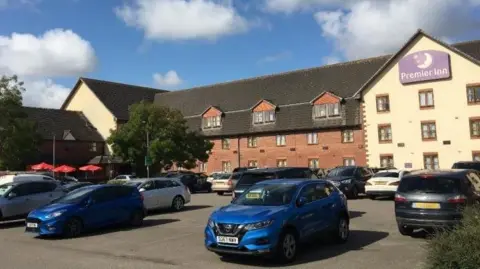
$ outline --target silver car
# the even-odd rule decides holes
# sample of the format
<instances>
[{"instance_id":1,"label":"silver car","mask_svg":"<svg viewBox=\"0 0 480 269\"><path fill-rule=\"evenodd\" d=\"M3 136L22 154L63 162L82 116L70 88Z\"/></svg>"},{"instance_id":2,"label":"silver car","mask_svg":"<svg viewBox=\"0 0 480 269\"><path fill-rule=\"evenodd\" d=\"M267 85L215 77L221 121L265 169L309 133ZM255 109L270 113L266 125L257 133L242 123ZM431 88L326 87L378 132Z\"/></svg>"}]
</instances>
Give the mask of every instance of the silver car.
<instances>
[{"instance_id":1,"label":"silver car","mask_svg":"<svg viewBox=\"0 0 480 269\"><path fill-rule=\"evenodd\" d=\"M37 208L48 204L52 201L65 195L66 192L58 181L33 180L27 181L12 182L0 185L0 220L19 219L23 218L31 211Z\"/></svg>"},{"instance_id":2,"label":"silver car","mask_svg":"<svg viewBox=\"0 0 480 269\"><path fill-rule=\"evenodd\" d=\"M171 208L176 211L183 209L184 205L190 202L191 198L191 195L187 187L174 178L152 178L148 179L135 179L128 182L127 184L136 186L142 194L144 198L144 205L147 210L150 210L164 208Z\"/></svg>"}]
</instances>

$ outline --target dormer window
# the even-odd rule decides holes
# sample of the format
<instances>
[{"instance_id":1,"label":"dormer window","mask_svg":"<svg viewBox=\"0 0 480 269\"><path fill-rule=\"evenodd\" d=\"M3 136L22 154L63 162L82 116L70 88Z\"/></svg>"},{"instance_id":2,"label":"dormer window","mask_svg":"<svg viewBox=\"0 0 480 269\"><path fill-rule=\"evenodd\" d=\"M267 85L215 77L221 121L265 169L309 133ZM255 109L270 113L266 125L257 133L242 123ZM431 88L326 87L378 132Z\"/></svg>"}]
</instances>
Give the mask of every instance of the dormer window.
<instances>
[{"instance_id":1,"label":"dormer window","mask_svg":"<svg viewBox=\"0 0 480 269\"><path fill-rule=\"evenodd\" d=\"M314 119L318 119L336 117L340 117L340 106L341 98L329 92L324 92L311 101L313 106L312 110L312 114Z\"/></svg>"},{"instance_id":2,"label":"dormer window","mask_svg":"<svg viewBox=\"0 0 480 269\"><path fill-rule=\"evenodd\" d=\"M204 117L203 120L203 127L204 129L219 128L221 127L221 116L212 116L208 117Z\"/></svg>"},{"instance_id":3,"label":"dormer window","mask_svg":"<svg viewBox=\"0 0 480 269\"><path fill-rule=\"evenodd\" d=\"M259 125L273 123L276 121L276 106L272 103L266 100L262 100L256 104L252 109L253 111L252 115L253 119L253 124L255 125Z\"/></svg>"}]
</instances>

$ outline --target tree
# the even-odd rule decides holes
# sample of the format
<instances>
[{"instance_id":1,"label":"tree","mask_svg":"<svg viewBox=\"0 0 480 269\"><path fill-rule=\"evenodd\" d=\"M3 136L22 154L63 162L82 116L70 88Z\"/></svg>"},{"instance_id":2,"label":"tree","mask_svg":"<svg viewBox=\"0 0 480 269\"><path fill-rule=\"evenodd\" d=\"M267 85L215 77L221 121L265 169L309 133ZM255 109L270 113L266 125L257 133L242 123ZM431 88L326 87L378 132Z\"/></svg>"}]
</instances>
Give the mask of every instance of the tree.
<instances>
[{"instance_id":1,"label":"tree","mask_svg":"<svg viewBox=\"0 0 480 269\"><path fill-rule=\"evenodd\" d=\"M30 157L37 151L37 147L40 140L36 131L36 127L34 122L28 119L28 116L23 109L22 104L22 94L25 90L22 82L18 80L17 76L2 76L0 79L0 116L0 145L0 170L15 170L24 168L25 162L24 160Z\"/></svg>"},{"instance_id":2,"label":"tree","mask_svg":"<svg viewBox=\"0 0 480 269\"><path fill-rule=\"evenodd\" d=\"M107 142L112 145L113 154L122 158L138 168L144 168L144 156L149 156L152 161L152 166L160 170L164 168L168 169L173 165L190 169L195 167L197 161L207 162L209 156L208 152L212 149L213 144L207 140L197 132L189 131L183 116L178 110L174 110L167 107L159 107L149 103L143 102L129 106L129 121L116 130L112 130ZM147 152L147 133L149 137L149 147ZM140 174L143 174L144 169L137 169Z\"/></svg>"}]
</instances>

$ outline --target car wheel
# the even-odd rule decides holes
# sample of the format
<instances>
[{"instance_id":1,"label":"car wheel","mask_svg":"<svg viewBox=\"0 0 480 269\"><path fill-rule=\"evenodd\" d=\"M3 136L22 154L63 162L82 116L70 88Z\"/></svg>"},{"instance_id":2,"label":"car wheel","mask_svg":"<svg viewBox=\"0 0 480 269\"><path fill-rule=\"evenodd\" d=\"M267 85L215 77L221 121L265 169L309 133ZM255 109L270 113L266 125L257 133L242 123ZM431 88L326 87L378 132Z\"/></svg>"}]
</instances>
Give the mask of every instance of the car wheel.
<instances>
[{"instance_id":1,"label":"car wheel","mask_svg":"<svg viewBox=\"0 0 480 269\"><path fill-rule=\"evenodd\" d=\"M350 234L349 226L349 222L347 218L345 216L341 216L338 221L335 231L335 241L338 243L343 243L347 242Z\"/></svg>"},{"instance_id":2,"label":"car wheel","mask_svg":"<svg viewBox=\"0 0 480 269\"><path fill-rule=\"evenodd\" d=\"M222 196L224 195L224 192L217 192L217 195Z\"/></svg>"},{"instance_id":3,"label":"car wheel","mask_svg":"<svg viewBox=\"0 0 480 269\"><path fill-rule=\"evenodd\" d=\"M277 259L283 263L289 263L294 261L297 255L297 247L298 247L296 234L292 231L291 230L287 230L281 234L278 242L277 253L276 252Z\"/></svg>"},{"instance_id":4,"label":"car wheel","mask_svg":"<svg viewBox=\"0 0 480 269\"><path fill-rule=\"evenodd\" d=\"M398 225L398 229L400 233L401 234L405 236L411 236L413 233L413 228L407 227L403 225Z\"/></svg>"},{"instance_id":5,"label":"car wheel","mask_svg":"<svg viewBox=\"0 0 480 269\"><path fill-rule=\"evenodd\" d=\"M374 195L368 195L368 196L371 200L375 200L376 198L376 196Z\"/></svg>"},{"instance_id":6,"label":"car wheel","mask_svg":"<svg viewBox=\"0 0 480 269\"><path fill-rule=\"evenodd\" d=\"M172 204L172 209L175 211L179 211L183 209L184 207L184 200L181 196L177 196L173 199Z\"/></svg>"},{"instance_id":7,"label":"car wheel","mask_svg":"<svg viewBox=\"0 0 480 269\"><path fill-rule=\"evenodd\" d=\"M353 199L357 199L359 194L358 195L358 191L356 187L353 187L352 191L351 189L350 198Z\"/></svg>"},{"instance_id":8,"label":"car wheel","mask_svg":"<svg viewBox=\"0 0 480 269\"><path fill-rule=\"evenodd\" d=\"M82 221L78 218L70 218L65 224L65 225L63 233L65 237L69 238L73 238L77 237L82 233L83 229L83 225Z\"/></svg>"},{"instance_id":9,"label":"car wheel","mask_svg":"<svg viewBox=\"0 0 480 269\"><path fill-rule=\"evenodd\" d=\"M144 213L140 210L135 210L132 214L130 220L130 226L134 227L138 227L142 226L144 217Z\"/></svg>"}]
</instances>

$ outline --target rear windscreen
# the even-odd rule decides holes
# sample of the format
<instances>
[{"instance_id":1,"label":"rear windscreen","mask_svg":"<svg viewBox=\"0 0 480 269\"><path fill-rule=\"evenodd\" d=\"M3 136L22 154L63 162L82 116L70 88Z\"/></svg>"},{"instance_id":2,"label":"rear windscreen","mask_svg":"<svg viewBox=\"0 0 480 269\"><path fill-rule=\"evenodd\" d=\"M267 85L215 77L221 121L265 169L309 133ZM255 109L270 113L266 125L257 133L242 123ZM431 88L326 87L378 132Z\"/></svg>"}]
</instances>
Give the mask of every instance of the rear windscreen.
<instances>
[{"instance_id":1,"label":"rear windscreen","mask_svg":"<svg viewBox=\"0 0 480 269\"><path fill-rule=\"evenodd\" d=\"M372 177L388 177L397 178L399 177L399 173L397 172L379 172Z\"/></svg>"},{"instance_id":2,"label":"rear windscreen","mask_svg":"<svg viewBox=\"0 0 480 269\"><path fill-rule=\"evenodd\" d=\"M460 180L455 178L441 177L426 177L416 176L414 177L407 177L402 179L400 184L398 188L398 192L407 193L437 193L441 194L456 193L460 192L461 185L460 184Z\"/></svg>"},{"instance_id":3,"label":"rear windscreen","mask_svg":"<svg viewBox=\"0 0 480 269\"><path fill-rule=\"evenodd\" d=\"M273 173L245 173L241 178L238 184L241 185L252 185L258 182L266 180L275 179L276 177L277 176Z\"/></svg>"},{"instance_id":4,"label":"rear windscreen","mask_svg":"<svg viewBox=\"0 0 480 269\"><path fill-rule=\"evenodd\" d=\"M472 169L480 171L480 163L455 163L452 168L455 169Z\"/></svg>"}]
</instances>

